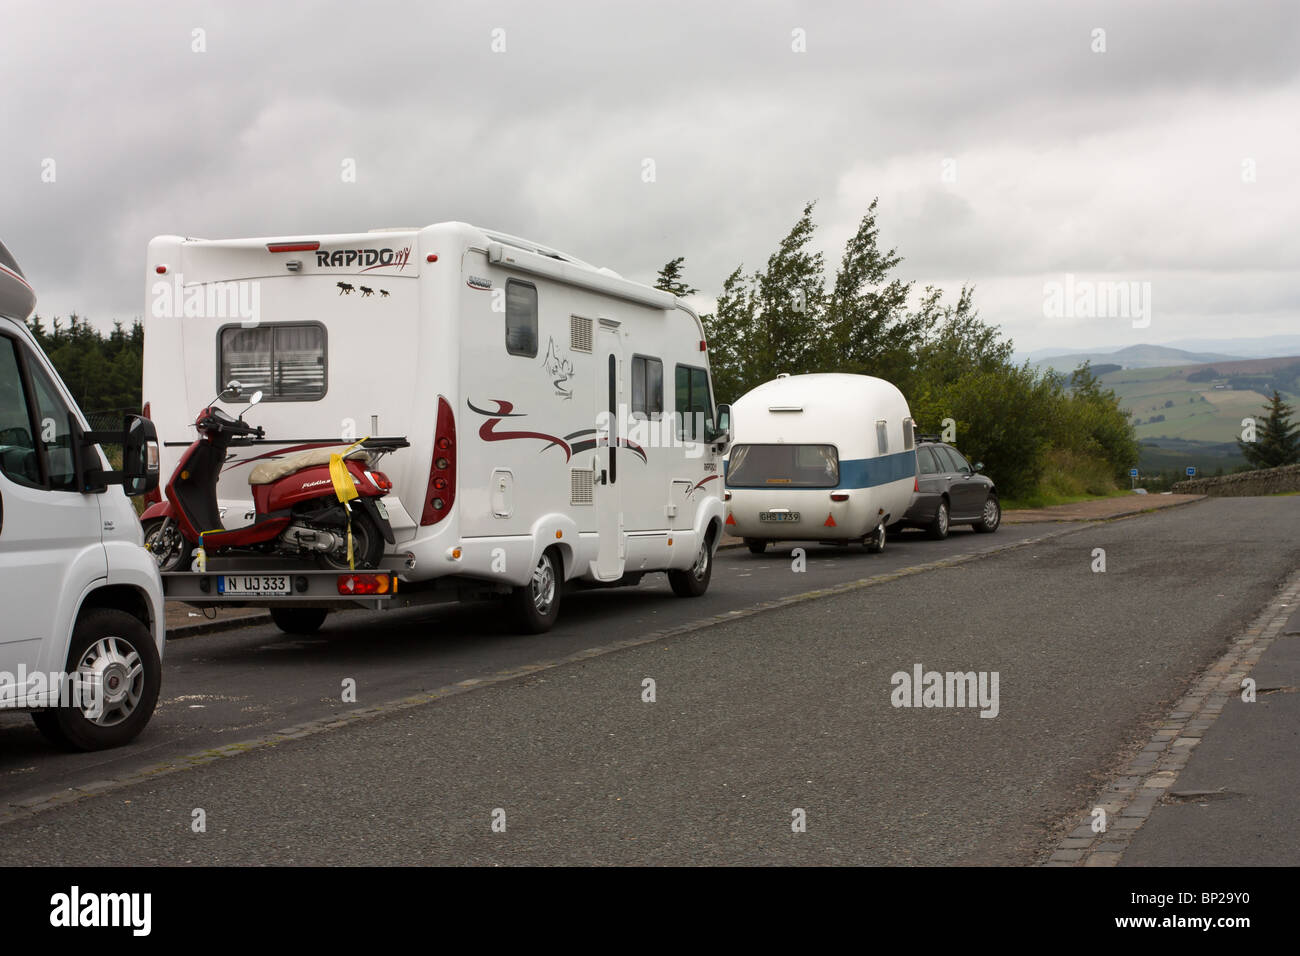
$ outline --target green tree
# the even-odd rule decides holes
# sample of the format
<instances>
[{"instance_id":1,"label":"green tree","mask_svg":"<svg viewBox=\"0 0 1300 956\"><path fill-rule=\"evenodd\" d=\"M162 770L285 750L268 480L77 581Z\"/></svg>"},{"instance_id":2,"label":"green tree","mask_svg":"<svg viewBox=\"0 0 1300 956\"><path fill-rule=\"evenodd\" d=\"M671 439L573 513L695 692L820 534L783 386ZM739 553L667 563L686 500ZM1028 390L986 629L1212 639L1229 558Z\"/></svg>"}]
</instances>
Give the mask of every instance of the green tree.
<instances>
[{"instance_id":1,"label":"green tree","mask_svg":"<svg viewBox=\"0 0 1300 956\"><path fill-rule=\"evenodd\" d=\"M1293 409L1283 401L1280 393L1275 389L1265 409L1267 415L1262 428L1258 430L1255 442L1238 442L1239 448L1253 469L1271 468L1300 462L1300 426L1289 421Z\"/></svg>"},{"instance_id":2,"label":"green tree","mask_svg":"<svg viewBox=\"0 0 1300 956\"><path fill-rule=\"evenodd\" d=\"M679 256L665 264L660 270L654 287L680 297L696 294L699 290L689 285L682 280L681 275L684 261L684 257Z\"/></svg>"}]
</instances>

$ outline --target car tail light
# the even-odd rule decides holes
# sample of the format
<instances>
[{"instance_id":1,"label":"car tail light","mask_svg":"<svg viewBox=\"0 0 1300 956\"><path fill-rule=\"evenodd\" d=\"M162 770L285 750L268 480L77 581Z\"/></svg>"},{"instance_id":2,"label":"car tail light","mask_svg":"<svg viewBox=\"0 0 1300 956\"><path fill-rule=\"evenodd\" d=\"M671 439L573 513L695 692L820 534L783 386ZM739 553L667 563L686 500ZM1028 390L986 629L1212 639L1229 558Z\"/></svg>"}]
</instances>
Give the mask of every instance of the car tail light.
<instances>
[{"instance_id":1,"label":"car tail light","mask_svg":"<svg viewBox=\"0 0 1300 956\"><path fill-rule=\"evenodd\" d=\"M430 475L420 523L424 526L435 524L443 519L451 510L455 497L456 455L456 441L455 422L451 407L445 398L440 397L432 458L430 468Z\"/></svg>"},{"instance_id":2,"label":"car tail light","mask_svg":"<svg viewBox=\"0 0 1300 956\"><path fill-rule=\"evenodd\" d=\"M337 583L338 593L342 595L381 595L396 591L396 583L389 574L347 574L338 576Z\"/></svg>"}]
</instances>

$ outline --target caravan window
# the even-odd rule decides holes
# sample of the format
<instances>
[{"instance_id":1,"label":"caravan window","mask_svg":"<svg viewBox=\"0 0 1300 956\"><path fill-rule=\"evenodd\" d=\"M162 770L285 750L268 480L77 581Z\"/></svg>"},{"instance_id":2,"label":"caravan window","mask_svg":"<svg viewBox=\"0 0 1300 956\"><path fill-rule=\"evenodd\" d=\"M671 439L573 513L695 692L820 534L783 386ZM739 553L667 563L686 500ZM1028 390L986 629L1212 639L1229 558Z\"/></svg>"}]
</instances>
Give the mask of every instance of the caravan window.
<instances>
[{"instance_id":1,"label":"caravan window","mask_svg":"<svg viewBox=\"0 0 1300 956\"><path fill-rule=\"evenodd\" d=\"M910 418L903 419L903 450L910 450L914 448L915 434L914 436L915 429L914 420Z\"/></svg>"},{"instance_id":2,"label":"caravan window","mask_svg":"<svg viewBox=\"0 0 1300 956\"><path fill-rule=\"evenodd\" d=\"M729 457L726 478L727 488L768 488L772 487L831 488L839 484L837 449L832 445L757 444L733 446Z\"/></svg>"},{"instance_id":3,"label":"caravan window","mask_svg":"<svg viewBox=\"0 0 1300 956\"><path fill-rule=\"evenodd\" d=\"M709 388L708 375L705 369L681 365L676 365L675 387L676 391L675 411L678 418L679 437L684 440L707 441L713 430L713 408Z\"/></svg>"},{"instance_id":4,"label":"caravan window","mask_svg":"<svg viewBox=\"0 0 1300 956\"><path fill-rule=\"evenodd\" d=\"M219 348L218 390L231 380L240 381L242 394L247 396L260 389L264 394L264 401L302 402L320 400L327 392L326 331L320 323L280 324L263 324L253 328L226 326L218 332Z\"/></svg>"},{"instance_id":5,"label":"caravan window","mask_svg":"<svg viewBox=\"0 0 1300 956\"><path fill-rule=\"evenodd\" d=\"M509 279L506 283L505 293L506 309L506 346L508 354L534 358L538 355L538 297L536 287L530 283Z\"/></svg>"},{"instance_id":6,"label":"caravan window","mask_svg":"<svg viewBox=\"0 0 1300 956\"><path fill-rule=\"evenodd\" d=\"M637 355L632 358L632 400L631 413L632 417L657 419L663 412L663 365L660 359Z\"/></svg>"},{"instance_id":7,"label":"caravan window","mask_svg":"<svg viewBox=\"0 0 1300 956\"><path fill-rule=\"evenodd\" d=\"M880 456L888 453L888 443L887 422L882 420L876 422L877 452Z\"/></svg>"}]
</instances>

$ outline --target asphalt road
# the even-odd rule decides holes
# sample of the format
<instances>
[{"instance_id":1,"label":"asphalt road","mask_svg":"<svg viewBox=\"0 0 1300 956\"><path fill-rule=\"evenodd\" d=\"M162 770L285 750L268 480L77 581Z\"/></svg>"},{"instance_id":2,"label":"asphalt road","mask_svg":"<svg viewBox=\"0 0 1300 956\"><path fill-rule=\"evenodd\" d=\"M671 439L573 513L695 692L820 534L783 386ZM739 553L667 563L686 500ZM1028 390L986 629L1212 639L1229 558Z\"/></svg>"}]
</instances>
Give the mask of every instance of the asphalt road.
<instances>
[{"instance_id":1,"label":"asphalt road","mask_svg":"<svg viewBox=\"0 0 1300 956\"><path fill-rule=\"evenodd\" d=\"M1297 511L1291 499L1217 499L1167 512L1097 525L993 556L799 603L543 671L118 789L5 825L0 863L73 864L136 863L1022 863L1042 861L1126 754L1143 745L1168 706L1300 563ZM291 642L241 633L194 641L206 662L187 661L184 641L172 649L168 691L200 669L291 686L314 668L321 690L284 695L304 700L328 698L343 674L357 673L361 704L397 696L379 675L417 665L429 686L530 656L489 617L459 608L420 621L353 624L299 650L258 650ZM865 576L890 560L841 553L795 576L787 559L726 555L706 601L665 604L657 593L597 592L570 603L567 627L549 639L579 648L661 626L682 605L703 616L760 598ZM999 673L998 715L984 720L975 709L891 707L891 674L923 668ZM948 548L1008 542L999 536L908 543L893 558L916 565ZM171 736L183 700L165 708L142 751ZM30 743L25 760L39 767L54 761ZM271 706L251 691L235 710ZM1091 571L1096 547L1106 549L1107 572ZM794 810L806 811L807 832L791 832ZM206 812L206 833L190 829L195 808ZM656 703L641 699L646 677L656 681ZM458 636L421 643L431 626ZM493 811L505 811L506 832L492 831ZM113 833L112 841L86 840L86 833ZM251 723L226 735L256 735Z\"/></svg>"},{"instance_id":2,"label":"asphalt road","mask_svg":"<svg viewBox=\"0 0 1300 956\"><path fill-rule=\"evenodd\" d=\"M638 587L578 592L565 598L558 624L547 636L518 636L497 604L443 605L392 612L352 612L331 616L319 634L307 639L286 636L271 624L174 641L166 647L162 696L150 725L131 747L95 754L65 754L52 751L26 714L0 713L0 803L16 803L44 793L120 775L174 757L228 744L352 709L341 700L343 678L356 680L358 705L384 702L607 644L619 638L678 626L780 597L1063 531L1076 525L1007 526L991 536L956 528L946 541L933 542L917 531L891 538L883 555L869 555L861 548L807 547L807 571L791 573L791 544L754 558L745 548L720 551L709 592L695 600L676 599L662 574L648 575Z\"/></svg>"}]
</instances>

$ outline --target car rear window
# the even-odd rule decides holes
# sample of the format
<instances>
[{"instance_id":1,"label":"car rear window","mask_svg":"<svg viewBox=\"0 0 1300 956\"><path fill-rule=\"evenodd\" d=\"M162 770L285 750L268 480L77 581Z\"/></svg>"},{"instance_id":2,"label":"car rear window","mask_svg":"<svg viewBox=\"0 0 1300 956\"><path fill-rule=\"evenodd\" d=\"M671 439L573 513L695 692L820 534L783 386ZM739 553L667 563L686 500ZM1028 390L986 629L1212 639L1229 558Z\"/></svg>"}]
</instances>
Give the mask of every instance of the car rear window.
<instances>
[{"instance_id":1,"label":"car rear window","mask_svg":"<svg viewBox=\"0 0 1300 956\"><path fill-rule=\"evenodd\" d=\"M753 444L733 446L729 460L726 485L736 488L766 488L781 487L824 488L835 487L839 481L837 452L834 446L821 444Z\"/></svg>"}]
</instances>

